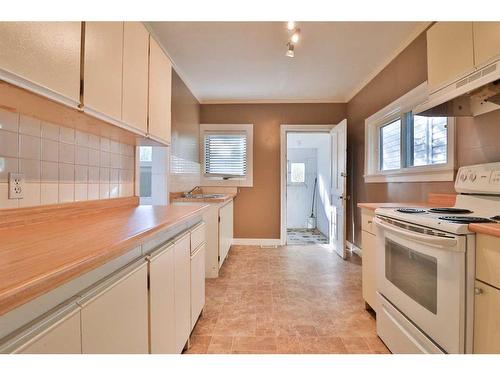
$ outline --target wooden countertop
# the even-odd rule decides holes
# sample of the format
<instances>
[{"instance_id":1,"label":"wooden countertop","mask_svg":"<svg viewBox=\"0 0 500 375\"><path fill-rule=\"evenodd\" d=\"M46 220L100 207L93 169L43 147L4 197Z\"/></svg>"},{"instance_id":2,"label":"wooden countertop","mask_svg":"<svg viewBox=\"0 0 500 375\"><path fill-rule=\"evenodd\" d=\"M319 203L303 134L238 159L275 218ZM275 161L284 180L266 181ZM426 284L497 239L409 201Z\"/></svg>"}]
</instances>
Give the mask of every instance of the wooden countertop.
<instances>
[{"instance_id":1,"label":"wooden countertop","mask_svg":"<svg viewBox=\"0 0 500 375\"><path fill-rule=\"evenodd\" d=\"M431 207L436 206L427 202L405 203L390 203L386 202L382 203L373 203L369 202L371 203L359 203L356 205L360 208L365 208L371 210L375 210L378 208L382 208L403 207Z\"/></svg>"},{"instance_id":2,"label":"wooden countertop","mask_svg":"<svg viewBox=\"0 0 500 375\"><path fill-rule=\"evenodd\" d=\"M455 205L456 198L456 194L429 193L426 202L413 202L395 203L391 202L375 203L358 203L357 207L361 208L365 208L371 210L375 210L378 208L405 207L450 207Z\"/></svg>"},{"instance_id":3,"label":"wooden countertop","mask_svg":"<svg viewBox=\"0 0 500 375\"><path fill-rule=\"evenodd\" d=\"M469 224L469 230L470 230L477 233L486 234L488 235L500 237L500 223L476 223L474 224Z\"/></svg>"},{"instance_id":4,"label":"wooden countertop","mask_svg":"<svg viewBox=\"0 0 500 375\"><path fill-rule=\"evenodd\" d=\"M79 215L75 214L41 222L37 221L22 225L2 227L0 231L0 315L43 294L77 276L89 271L126 252L144 241L146 237L200 215L209 205L201 203L187 206L131 206L110 208L96 212L85 211Z\"/></svg>"}]
</instances>

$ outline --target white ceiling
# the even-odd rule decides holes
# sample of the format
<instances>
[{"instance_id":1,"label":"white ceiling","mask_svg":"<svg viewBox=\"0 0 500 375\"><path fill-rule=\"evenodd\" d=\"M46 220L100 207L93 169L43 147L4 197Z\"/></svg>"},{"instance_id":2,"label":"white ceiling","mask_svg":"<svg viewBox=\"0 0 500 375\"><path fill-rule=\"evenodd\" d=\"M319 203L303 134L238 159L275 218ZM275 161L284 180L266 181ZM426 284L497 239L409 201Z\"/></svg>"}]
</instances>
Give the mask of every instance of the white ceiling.
<instances>
[{"instance_id":1,"label":"white ceiling","mask_svg":"<svg viewBox=\"0 0 500 375\"><path fill-rule=\"evenodd\" d=\"M301 38L295 49L295 58L285 57L288 34L285 22L150 22L149 26L172 60L176 70L201 103L232 102L346 102L421 32L427 26L427 22L300 22L296 25L301 28Z\"/></svg>"}]
</instances>

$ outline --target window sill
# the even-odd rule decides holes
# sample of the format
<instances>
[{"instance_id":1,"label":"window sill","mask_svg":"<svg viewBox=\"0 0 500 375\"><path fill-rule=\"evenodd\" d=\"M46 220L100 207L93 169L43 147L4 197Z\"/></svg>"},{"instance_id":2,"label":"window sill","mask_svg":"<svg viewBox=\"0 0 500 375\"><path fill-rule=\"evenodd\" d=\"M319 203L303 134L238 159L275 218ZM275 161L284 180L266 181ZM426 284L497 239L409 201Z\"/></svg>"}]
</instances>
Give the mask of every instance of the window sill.
<instances>
[{"instance_id":1,"label":"window sill","mask_svg":"<svg viewBox=\"0 0 500 375\"><path fill-rule=\"evenodd\" d=\"M454 175L455 173L453 169L440 169L438 170L410 171L400 171L383 173L364 176L365 183L378 183L401 182L443 182L454 181Z\"/></svg>"},{"instance_id":2,"label":"window sill","mask_svg":"<svg viewBox=\"0 0 500 375\"><path fill-rule=\"evenodd\" d=\"M201 181L201 185L206 186L215 186L238 187L253 187L253 180L251 176L245 179L231 179L225 180L221 178L211 177L206 177L202 176Z\"/></svg>"}]
</instances>

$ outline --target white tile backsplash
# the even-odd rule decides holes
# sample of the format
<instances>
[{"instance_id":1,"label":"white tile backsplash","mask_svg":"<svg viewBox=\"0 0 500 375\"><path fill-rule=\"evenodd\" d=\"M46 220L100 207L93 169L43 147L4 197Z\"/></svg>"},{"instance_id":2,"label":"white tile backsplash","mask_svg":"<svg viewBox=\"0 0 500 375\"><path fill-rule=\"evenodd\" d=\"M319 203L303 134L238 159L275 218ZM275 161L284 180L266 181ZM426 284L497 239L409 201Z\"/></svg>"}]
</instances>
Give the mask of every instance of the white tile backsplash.
<instances>
[{"instance_id":1,"label":"white tile backsplash","mask_svg":"<svg viewBox=\"0 0 500 375\"><path fill-rule=\"evenodd\" d=\"M0 109L0 130L5 130L15 132L17 133L19 128L19 114L14 112L6 111L7 110Z\"/></svg>"},{"instance_id":2,"label":"white tile backsplash","mask_svg":"<svg viewBox=\"0 0 500 375\"><path fill-rule=\"evenodd\" d=\"M62 183L74 183L75 179L75 166L71 164L66 164L60 163L59 166L59 182Z\"/></svg>"},{"instance_id":3,"label":"white tile backsplash","mask_svg":"<svg viewBox=\"0 0 500 375\"><path fill-rule=\"evenodd\" d=\"M50 162L42 161L41 164L41 182L44 183L58 183L59 181L59 164L55 162Z\"/></svg>"},{"instance_id":4,"label":"white tile backsplash","mask_svg":"<svg viewBox=\"0 0 500 375\"><path fill-rule=\"evenodd\" d=\"M101 186L97 183L89 183L88 186L88 197L87 195L88 200L98 200L99 198L99 186Z\"/></svg>"},{"instance_id":5,"label":"white tile backsplash","mask_svg":"<svg viewBox=\"0 0 500 375\"><path fill-rule=\"evenodd\" d=\"M59 183L59 202L61 203L74 202L75 185L74 183Z\"/></svg>"},{"instance_id":6,"label":"white tile backsplash","mask_svg":"<svg viewBox=\"0 0 500 375\"><path fill-rule=\"evenodd\" d=\"M58 185L58 183L41 183L40 189L41 191L41 203L42 205L51 204L55 204L59 202Z\"/></svg>"},{"instance_id":7,"label":"white tile backsplash","mask_svg":"<svg viewBox=\"0 0 500 375\"><path fill-rule=\"evenodd\" d=\"M71 128L65 127L60 127L60 139L59 137L60 142L71 144L74 144L75 142L75 130Z\"/></svg>"},{"instance_id":8,"label":"white tile backsplash","mask_svg":"<svg viewBox=\"0 0 500 375\"><path fill-rule=\"evenodd\" d=\"M59 137L60 127L57 125L51 123L45 122L42 121L41 126L41 137L45 139L51 139L49 140L59 141Z\"/></svg>"},{"instance_id":9,"label":"white tile backsplash","mask_svg":"<svg viewBox=\"0 0 500 375\"><path fill-rule=\"evenodd\" d=\"M76 146L75 151L75 164L86 165L88 165L89 161L89 149L86 147L80 146Z\"/></svg>"},{"instance_id":10,"label":"white tile backsplash","mask_svg":"<svg viewBox=\"0 0 500 375\"><path fill-rule=\"evenodd\" d=\"M88 169L88 180L89 184L92 183L99 183L100 181L100 171L99 167L89 166Z\"/></svg>"},{"instance_id":11,"label":"white tile backsplash","mask_svg":"<svg viewBox=\"0 0 500 375\"><path fill-rule=\"evenodd\" d=\"M29 135L21 134L19 136L19 158L40 160L41 156L41 138Z\"/></svg>"},{"instance_id":12,"label":"white tile backsplash","mask_svg":"<svg viewBox=\"0 0 500 375\"><path fill-rule=\"evenodd\" d=\"M74 164L75 154L75 146L71 144L60 143L59 146L59 162L63 163Z\"/></svg>"},{"instance_id":13,"label":"white tile backsplash","mask_svg":"<svg viewBox=\"0 0 500 375\"><path fill-rule=\"evenodd\" d=\"M99 156L100 160L99 165L102 167L109 167L110 165L110 154L109 152L101 151Z\"/></svg>"},{"instance_id":14,"label":"white tile backsplash","mask_svg":"<svg viewBox=\"0 0 500 375\"><path fill-rule=\"evenodd\" d=\"M18 208L19 206L19 200L17 199L8 199L8 183L6 182L4 183L0 183L0 209L14 208Z\"/></svg>"},{"instance_id":15,"label":"white tile backsplash","mask_svg":"<svg viewBox=\"0 0 500 375\"><path fill-rule=\"evenodd\" d=\"M81 146L88 147L89 139L89 134L78 130L76 130L75 137L75 141L77 145Z\"/></svg>"},{"instance_id":16,"label":"white tile backsplash","mask_svg":"<svg viewBox=\"0 0 500 375\"><path fill-rule=\"evenodd\" d=\"M23 115L20 115L19 126L19 133L33 136L38 137L42 136L41 135L41 121L35 118Z\"/></svg>"},{"instance_id":17,"label":"white tile backsplash","mask_svg":"<svg viewBox=\"0 0 500 375\"><path fill-rule=\"evenodd\" d=\"M24 198L19 200L20 207L36 206L41 204L41 187L40 183L26 182L24 185L24 192L23 194Z\"/></svg>"},{"instance_id":18,"label":"white tile backsplash","mask_svg":"<svg viewBox=\"0 0 500 375\"><path fill-rule=\"evenodd\" d=\"M105 151L109 152L110 150L110 140L107 138L101 137L100 140L100 149L101 151Z\"/></svg>"},{"instance_id":19,"label":"white tile backsplash","mask_svg":"<svg viewBox=\"0 0 500 375\"><path fill-rule=\"evenodd\" d=\"M41 170L41 163L39 160L25 159L19 159L19 172L24 174L25 182L40 182Z\"/></svg>"},{"instance_id":20,"label":"white tile backsplash","mask_svg":"<svg viewBox=\"0 0 500 375\"><path fill-rule=\"evenodd\" d=\"M8 157L18 157L19 143L18 139L19 135L15 133L8 131L0 130L0 155Z\"/></svg>"},{"instance_id":21,"label":"white tile backsplash","mask_svg":"<svg viewBox=\"0 0 500 375\"><path fill-rule=\"evenodd\" d=\"M59 160L59 143L56 141L48 139L42 139L41 142L41 160L46 161L58 162Z\"/></svg>"},{"instance_id":22,"label":"white tile backsplash","mask_svg":"<svg viewBox=\"0 0 500 375\"><path fill-rule=\"evenodd\" d=\"M69 202L112 198L117 197L134 196L135 147L79 130L39 120L35 118L0 109L0 208L12 208ZM8 199L8 172L20 172L25 174L24 199Z\"/></svg>"},{"instance_id":23,"label":"white tile backsplash","mask_svg":"<svg viewBox=\"0 0 500 375\"><path fill-rule=\"evenodd\" d=\"M88 180L88 168L87 166L77 165L75 167L75 183L83 183L87 184Z\"/></svg>"},{"instance_id":24,"label":"white tile backsplash","mask_svg":"<svg viewBox=\"0 0 500 375\"><path fill-rule=\"evenodd\" d=\"M75 186L75 201L84 201L88 200L88 185L85 183L79 184L81 183L76 183Z\"/></svg>"},{"instance_id":25,"label":"white tile backsplash","mask_svg":"<svg viewBox=\"0 0 500 375\"><path fill-rule=\"evenodd\" d=\"M94 166L98 167L100 164L100 151L98 150L93 149L89 148L88 151L88 165L90 166Z\"/></svg>"},{"instance_id":26,"label":"white tile backsplash","mask_svg":"<svg viewBox=\"0 0 500 375\"><path fill-rule=\"evenodd\" d=\"M4 182L8 182L8 174L11 172L18 172L18 159L16 158L4 157L0 156L0 183Z\"/></svg>"}]
</instances>

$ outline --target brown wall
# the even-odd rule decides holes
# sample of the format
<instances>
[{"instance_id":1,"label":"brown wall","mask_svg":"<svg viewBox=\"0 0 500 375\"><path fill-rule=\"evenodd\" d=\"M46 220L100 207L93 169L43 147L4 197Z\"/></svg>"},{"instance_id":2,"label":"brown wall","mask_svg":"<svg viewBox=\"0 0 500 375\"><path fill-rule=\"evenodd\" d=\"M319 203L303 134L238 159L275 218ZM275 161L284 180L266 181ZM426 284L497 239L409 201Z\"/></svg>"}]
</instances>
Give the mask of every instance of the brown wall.
<instances>
[{"instance_id":1,"label":"brown wall","mask_svg":"<svg viewBox=\"0 0 500 375\"><path fill-rule=\"evenodd\" d=\"M347 104L348 134L348 172L350 177L348 181L348 188L351 199L348 204L347 233L348 240L361 247L361 225L360 210L356 207L358 202L405 202L426 201L428 193L454 193L453 182L391 183L364 183L364 123L365 119L426 80L427 75L426 39L424 32L414 41L368 84ZM456 154L457 166L488 162L500 161L500 148L497 141L500 137L500 111L496 111L474 118L456 118Z\"/></svg>"},{"instance_id":2,"label":"brown wall","mask_svg":"<svg viewBox=\"0 0 500 375\"><path fill-rule=\"evenodd\" d=\"M182 191L189 190L200 183L200 172L199 165L200 161L199 150L200 105L189 89L175 71L172 71L172 137L171 160L171 168L170 191Z\"/></svg>"},{"instance_id":3,"label":"brown wall","mask_svg":"<svg viewBox=\"0 0 500 375\"><path fill-rule=\"evenodd\" d=\"M280 238L280 124L335 124L346 117L346 104L222 104L220 105L201 105L201 123L254 123L254 145L253 153L254 163L253 178L254 186L250 188L239 188L239 192L235 201L234 224L234 234L236 238Z\"/></svg>"}]
</instances>

